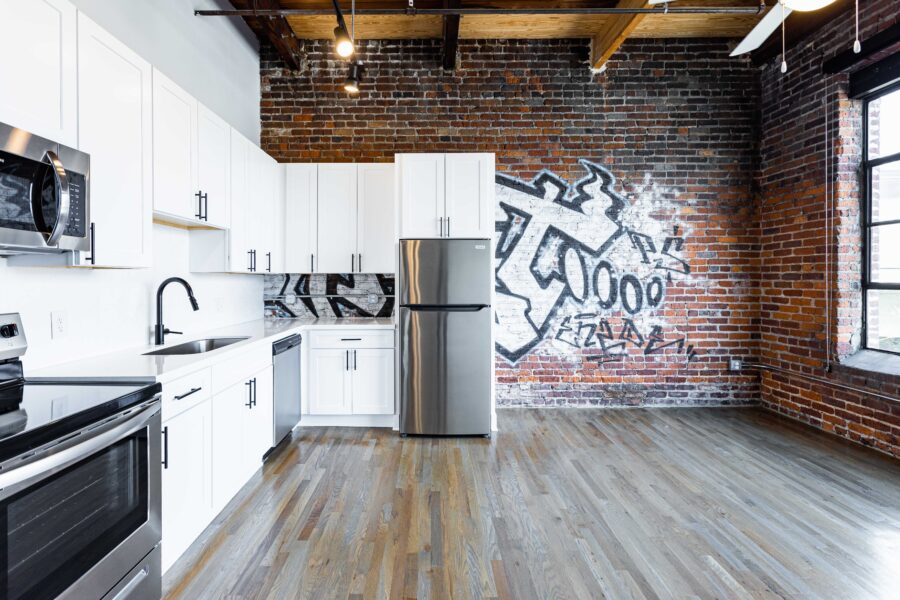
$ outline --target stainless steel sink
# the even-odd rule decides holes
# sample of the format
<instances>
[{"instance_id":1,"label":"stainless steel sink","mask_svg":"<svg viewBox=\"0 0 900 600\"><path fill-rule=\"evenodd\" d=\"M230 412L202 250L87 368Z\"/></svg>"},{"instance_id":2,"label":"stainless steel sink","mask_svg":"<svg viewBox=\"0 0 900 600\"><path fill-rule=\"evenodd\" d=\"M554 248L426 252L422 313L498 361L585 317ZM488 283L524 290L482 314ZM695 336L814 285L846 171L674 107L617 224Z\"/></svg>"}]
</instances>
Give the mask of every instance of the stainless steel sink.
<instances>
[{"instance_id":1,"label":"stainless steel sink","mask_svg":"<svg viewBox=\"0 0 900 600\"><path fill-rule=\"evenodd\" d=\"M213 338L197 340L188 342L146 353L144 355L187 355L204 353L225 347L250 338L246 337L226 337L224 338Z\"/></svg>"}]
</instances>

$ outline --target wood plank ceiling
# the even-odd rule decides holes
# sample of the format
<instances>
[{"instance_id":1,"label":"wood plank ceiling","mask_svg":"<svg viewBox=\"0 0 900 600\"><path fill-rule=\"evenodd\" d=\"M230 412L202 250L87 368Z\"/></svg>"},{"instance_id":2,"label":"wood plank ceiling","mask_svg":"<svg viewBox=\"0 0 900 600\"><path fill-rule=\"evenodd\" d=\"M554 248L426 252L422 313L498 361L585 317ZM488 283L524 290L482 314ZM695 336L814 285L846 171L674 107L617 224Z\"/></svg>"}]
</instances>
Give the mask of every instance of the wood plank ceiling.
<instances>
[{"instance_id":1,"label":"wood plank ceiling","mask_svg":"<svg viewBox=\"0 0 900 600\"><path fill-rule=\"evenodd\" d=\"M508 39L587 38L593 40L592 66L599 69L628 37L643 38L714 37L741 38L753 28L762 15L752 14L677 14L611 15L562 14L526 15L468 15L452 17L437 15L360 15L355 18L355 39L444 39L446 45L448 32L460 39ZM456 7L501 8L574 8L597 7L641 8L651 6L649 0L477 0L415 0L416 9ZM288 15L277 19L285 21L298 39L332 39L336 23L333 15ZM332 0L256 0L259 8L314 9L328 10L333 8ZM671 7L757 7L759 0L673 0ZM356 0L356 9L402 9L407 7L408 0ZM349 28L351 0L339 0ZM253 7L254 0L242 0L231 3L239 8ZM445 53L444 67L453 68L450 53Z\"/></svg>"}]
</instances>

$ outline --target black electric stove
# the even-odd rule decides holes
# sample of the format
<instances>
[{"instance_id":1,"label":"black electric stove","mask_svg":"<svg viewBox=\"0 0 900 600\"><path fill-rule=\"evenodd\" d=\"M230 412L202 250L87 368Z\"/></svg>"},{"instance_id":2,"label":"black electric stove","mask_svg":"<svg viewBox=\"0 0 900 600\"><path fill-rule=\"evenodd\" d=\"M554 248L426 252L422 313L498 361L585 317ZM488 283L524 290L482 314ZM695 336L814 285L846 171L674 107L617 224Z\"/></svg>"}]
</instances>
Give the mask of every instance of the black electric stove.
<instances>
[{"instance_id":1,"label":"black electric stove","mask_svg":"<svg viewBox=\"0 0 900 600\"><path fill-rule=\"evenodd\" d=\"M0 314L0 551L0 600L71 600L85 598L117 599L123 592L135 600L158 600L161 594L160 552L161 522L161 482L160 385L156 383L53 381L29 381L24 375L21 357L28 348L19 314Z\"/></svg>"}]
</instances>

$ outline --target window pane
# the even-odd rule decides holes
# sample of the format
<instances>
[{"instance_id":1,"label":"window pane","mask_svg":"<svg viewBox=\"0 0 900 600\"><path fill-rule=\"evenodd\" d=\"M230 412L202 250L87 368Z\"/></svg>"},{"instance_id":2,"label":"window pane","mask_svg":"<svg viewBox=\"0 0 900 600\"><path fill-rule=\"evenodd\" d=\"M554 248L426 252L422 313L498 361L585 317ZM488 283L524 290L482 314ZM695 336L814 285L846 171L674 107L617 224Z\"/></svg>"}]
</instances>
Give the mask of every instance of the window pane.
<instances>
[{"instance_id":1,"label":"window pane","mask_svg":"<svg viewBox=\"0 0 900 600\"><path fill-rule=\"evenodd\" d=\"M900 283L900 224L873 226L871 230L870 247L870 280L874 282L887 283Z\"/></svg>"},{"instance_id":2,"label":"window pane","mask_svg":"<svg viewBox=\"0 0 900 600\"><path fill-rule=\"evenodd\" d=\"M872 222L900 220L900 161L883 164L872 169L871 191L872 209Z\"/></svg>"},{"instance_id":3,"label":"window pane","mask_svg":"<svg viewBox=\"0 0 900 600\"><path fill-rule=\"evenodd\" d=\"M868 105L868 158L872 159L900 152L900 89L871 101Z\"/></svg>"},{"instance_id":4,"label":"window pane","mask_svg":"<svg viewBox=\"0 0 900 600\"><path fill-rule=\"evenodd\" d=\"M900 353L900 291L890 290L868 290L867 295L867 347Z\"/></svg>"}]
</instances>

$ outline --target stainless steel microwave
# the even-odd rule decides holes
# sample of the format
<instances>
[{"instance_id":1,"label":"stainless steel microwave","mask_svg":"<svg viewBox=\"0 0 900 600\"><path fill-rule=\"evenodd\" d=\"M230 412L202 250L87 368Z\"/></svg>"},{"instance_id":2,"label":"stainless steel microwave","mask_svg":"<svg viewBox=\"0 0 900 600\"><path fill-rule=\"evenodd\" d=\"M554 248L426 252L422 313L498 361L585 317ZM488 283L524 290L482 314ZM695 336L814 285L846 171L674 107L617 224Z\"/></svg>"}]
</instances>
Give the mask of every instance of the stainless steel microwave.
<instances>
[{"instance_id":1,"label":"stainless steel microwave","mask_svg":"<svg viewBox=\"0 0 900 600\"><path fill-rule=\"evenodd\" d=\"M90 158L87 154L0 122L0 256L41 253L58 253L68 251L89 251L91 246L90 213Z\"/></svg>"}]
</instances>

